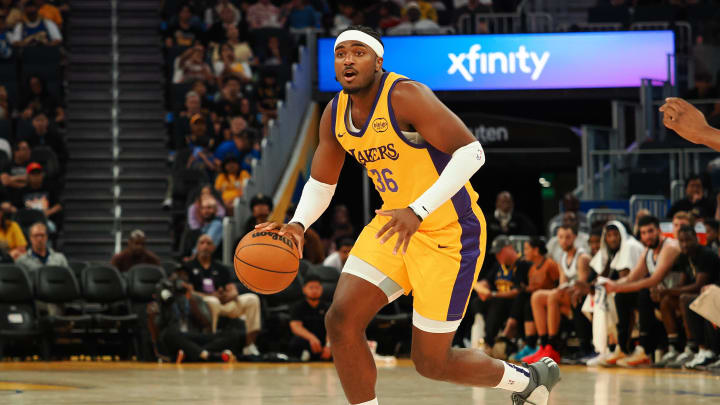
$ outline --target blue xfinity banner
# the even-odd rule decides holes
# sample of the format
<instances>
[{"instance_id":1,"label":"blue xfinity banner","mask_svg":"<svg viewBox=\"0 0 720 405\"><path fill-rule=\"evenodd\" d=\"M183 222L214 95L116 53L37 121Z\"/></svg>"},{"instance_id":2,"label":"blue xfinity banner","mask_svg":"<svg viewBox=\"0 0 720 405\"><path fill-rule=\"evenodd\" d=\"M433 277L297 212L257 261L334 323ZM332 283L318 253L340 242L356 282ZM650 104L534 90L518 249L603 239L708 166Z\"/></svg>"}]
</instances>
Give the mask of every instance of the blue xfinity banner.
<instances>
[{"instance_id":1,"label":"blue xfinity banner","mask_svg":"<svg viewBox=\"0 0 720 405\"><path fill-rule=\"evenodd\" d=\"M434 90L513 90L639 87L642 78L674 81L674 77L668 78L668 54L674 54L674 36L672 31L631 31L618 32L480 35L384 37L385 51L384 68L424 83ZM335 92L341 89L335 79L334 66L334 38L318 39L318 78L320 91Z\"/></svg>"}]
</instances>

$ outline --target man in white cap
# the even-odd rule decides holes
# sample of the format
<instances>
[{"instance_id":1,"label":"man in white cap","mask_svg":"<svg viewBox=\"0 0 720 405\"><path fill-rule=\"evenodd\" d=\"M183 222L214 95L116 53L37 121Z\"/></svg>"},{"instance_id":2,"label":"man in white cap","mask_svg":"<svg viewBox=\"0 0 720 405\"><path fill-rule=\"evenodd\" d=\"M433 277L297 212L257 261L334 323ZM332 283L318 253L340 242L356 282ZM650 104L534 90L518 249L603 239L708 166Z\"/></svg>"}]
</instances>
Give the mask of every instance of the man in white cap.
<instances>
[{"instance_id":1,"label":"man in white cap","mask_svg":"<svg viewBox=\"0 0 720 405\"><path fill-rule=\"evenodd\" d=\"M487 236L485 219L477 203L478 195L468 180L484 164L485 156L480 144L459 118L440 102L427 86L383 69L384 46L378 33L365 26L350 26L336 38L333 55L336 77L343 89L324 109L319 125L319 144L312 162L311 176L305 186L294 216L288 224L266 223L257 225L258 230L281 229L280 234L291 234L301 252L305 232L329 206L347 152L365 168L385 202L357 239L343 268L332 303L325 320L335 366L349 404L378 405L375 390L377 371L365 337L365 329L380 309L403 294L413 293L412 359L418 372L426 378L479 387L494 387L511 391L513 404L547 405L550 390L559 380L559 367L548 357L525 367L490 358L478 349L452 349L452 341L464 314L483 261Z\"/></svg>"}]
</instances>

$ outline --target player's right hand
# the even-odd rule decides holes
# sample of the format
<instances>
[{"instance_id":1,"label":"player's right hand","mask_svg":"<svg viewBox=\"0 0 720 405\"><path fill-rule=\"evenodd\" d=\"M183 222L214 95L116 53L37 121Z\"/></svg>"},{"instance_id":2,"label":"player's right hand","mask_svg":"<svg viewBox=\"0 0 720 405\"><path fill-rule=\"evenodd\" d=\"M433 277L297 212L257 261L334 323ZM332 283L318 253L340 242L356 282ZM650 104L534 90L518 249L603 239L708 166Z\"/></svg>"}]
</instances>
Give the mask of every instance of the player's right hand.
<instances>
[{"instance_id":1,"label":"player's right hand","mask_svg":"<svg viewBox=\"0 0 720 405\"><path fill-rule=\"evenodd\" d=\"M702 112L686 101L680 98L671 97L666 99L666 103L659 108L659 111L663 113L663 124L670 129L675 131L680 136L694 143L701 143L702 139L701 135L709 126Z\"/></svg>"},{"instance_id":2,"label":"player's right hand","mask_svg":"<svg viewBox=\"0 0 720 405\"><path fill-rule=\"evenodd\" d=\"M295 242L299 252L299 257L303 258L304 234L305 231L302 226L296 223L284 224L273 222L265 222L255 226L255 230L266 231L279 229L279 234L282 235L289 234Z\"/></svg>"}]
</instances>

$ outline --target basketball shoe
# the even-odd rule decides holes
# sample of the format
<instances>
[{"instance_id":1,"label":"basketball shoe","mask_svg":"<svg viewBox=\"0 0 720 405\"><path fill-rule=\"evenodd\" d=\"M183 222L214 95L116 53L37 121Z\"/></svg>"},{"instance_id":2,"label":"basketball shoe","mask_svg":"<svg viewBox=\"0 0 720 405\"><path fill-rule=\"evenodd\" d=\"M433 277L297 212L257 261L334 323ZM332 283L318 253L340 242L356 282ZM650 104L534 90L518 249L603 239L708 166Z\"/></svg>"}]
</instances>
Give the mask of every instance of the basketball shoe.
<instances>
[{"instance_id":1,"label":"basketball shoe","mask_svg":"<svg viewBox=\"0 0 720 405\"><path fill-rule=\"evenodd\" d=\"M522 359L522 362L529 363L534 363L545 357L550 357L553 361L558 362L560 361L560 354L550 345L548 344L544 346L541 346L539 350L535 353L531 355L527 356Z\"/></svg>"},{"instance_id":2,"label":"basketball shoe","mask_svg":"<svg viewBox=\"0 0 720 405\"><path fill-rule=\"evenodd\" d=\"M702 369L711 364L716 358L715 354L710 350L701 348L691 361L686 362L683 366L688 369Z\"/></svg>"},{"instance_id":3,"label":"basketball shoe","mask_svg":"<svg viewBox=\"0 0 720 405\"><path fill-rule=\"evenodd\" d=\"M651 359L647 355L643 347L638 345L630 356L624 358L617 361L616 364L621 367L631 368L641 366L646 366L651 364Z\"/></svg>"},{"instance_id":4,"label":"basketball shoe","mask_svg":"<svg viewBox=\"0 0 720 405\"><path fill-rule=\"evenodd\" d=\"M521 350L512 356L511 355L510 360L517 361L521 361L524 357L529 356L535 353L540 349L539 346L534 347L528 346L530 345L525 345L522 350Z\"/></svg>"},{"instance_id":5,"label":"basketball shoe","mask_svg":"<svg viewBox=\"0 0 720 405\"><path fill-rule=\"evenodd\" d=\"M533 405L547 405L550 392L560 379L560 371L556 362L549 358L545 357L539 361L526 366L530 372L530 381L525 391L513 393L511 397L513 405L522 405L526 403Z\"/></svg>"},{"instance_id":6,"label":"basketball shoe","mask_svg":"<svg viewBox=\"0 0 720 405\"><path fill-rule=\"evenodd\" d=\"M615 351L608 357L607 357L603 363L600 363L600 365L605 366L616 366L618 361L623 359L627 357L627 355L620 349L619 345L616 345Z\"/></svg>"},{"instance_id":7,"label":"basketball shoe","mask_svg":"<svg viewBox=\"0 0 720 405\"><path fill-rule=\"evenodd\" d=\"M670 345L667 352L653 365L653 367L660 368L666 367L669 363L675 360L681 353L676 350L674 346Z\"/></svg>"}]
</instances>

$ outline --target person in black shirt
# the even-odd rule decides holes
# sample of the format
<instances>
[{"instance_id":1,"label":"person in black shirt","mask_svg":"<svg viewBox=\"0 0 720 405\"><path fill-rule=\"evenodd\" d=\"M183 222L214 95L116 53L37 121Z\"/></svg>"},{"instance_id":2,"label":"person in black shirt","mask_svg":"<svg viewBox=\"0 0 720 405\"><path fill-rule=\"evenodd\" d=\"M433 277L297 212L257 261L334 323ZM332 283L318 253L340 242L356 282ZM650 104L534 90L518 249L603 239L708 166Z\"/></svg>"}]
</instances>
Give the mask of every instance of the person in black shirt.
<instances>
[{"instance_id":1,"label":"person in black shirt","mask_svg":"<svg viewBox=\"0 0 720 405\"><path fill-rule=\"evenodd\" d=\"M536 227L528 217L524 214L515 210L513 197L507 190L499 193L496 199L496 208L492 216L487 219L488 237L492 239L501 234L506 235L526 235L533 236L537 234Z\"/></svg>"},{"instance_id":2,"label":"person in black shirt","mask_svg":"<svg viewBox=\"0 0 720 405\"><path fill-rule=\"evenodd\" d=\"M717 254L710 249L699 244L694 228L688 225L683 225L678 232L678 239L681 251L673 266L671 274L679 274L680 281L676 287L670 288L661 288L655 293L660 300L660 307L663 323L668 334L668 340L670 345L668 352L661 361L662 366L676 364L682 366L685 361L692 358L699 343L702 349L706 347L704 339L704 330L702 319L697 314L693 315L688 306L698 295L703 286L717 281L720 268L720 259ZM687 344L684 353L680 353L679 329L675 315L681 308L683 316L687 335ZM701 324L699 329L691 326ZM708 358L706 364L711 363Z\"/></svg>"},{"instance_id":3,"label":"person in black shirt","mask_svg":"<svg viewBox=\"0 0 720 405\"><path fill-rule=\"evenodd\" d=\"M203 25L199 19L193 15L192 11L189 5L183 5L178 14L177 20L170 25L165 33L165 46L169 48L174 46L185 47L189 47L193 45L196 40L205 41L204 34Z\"/></svg>"},{"instance_id":4,"label":"person in black shirt","mask_svg":"<svg viewBox=\"0 0 720 405\"><path fill-rule=\"evenodd\" d=\"M482 274L481 278L475 286L475 290L481 300L489 302L489 306L485 324L485 342L492 347L495 343L495 338L510 314L514 299L520 292L521 284L527 284L527 273L531 263L520 259L518 254L507 236L501 235L494 239L489 253L494 254L496 260L488 270ZM505 352L507 348L494 348L494 354L504 357L501 352ZM507 339L502 342L508 344Z\"/></svg>"},{"instance_id":5,"label":"person in black shirt","mask_svg":"<svg viewBox=\"0 0 720 405\"><path fill-rule=\"evenodd\" d=\"M705 196L704 184L701 175L694 174L689 176L686 181L686 186L685 191L686 197L675 202L671 207L667 215L668 218L673 218L674 214L680 211L685 211L694 215L698 218L714 217L716 212L716 204L710 199Z\"/></svg>"},{"instance_id":6,"label":"person in black shirt","mask_svg":"<svg viewBox=\"0 0 720 405\"><path fill-rule=\"evenodd\" d=\"M720 247L720 241L718 238L718 232L720 228L720 222L714 219L705 219L704 222L707 234L706 239L706 246L711 249L712 249L715 254L718 254L718 250Z\"/></svg>"},{"instance_id":7,"label":"person in black shirt","mask_svg":"<svg viewBox=\"0 0 720 405\"><path fill-rule=\"evenodd\" d=\"M1 171L0 176L3 186L13 189L21 189L27 185L27 166L30 162L31 151L27 141L19 141L14 146L12 159Z\"/></svg>"},{"instance_id":8,"label":"person in black shirt","mask_svg":"<svg viewBox=\"0 0 720 405\"><path fill-rule=\"evenodd\" d=\"M310 274L304 278L303 292L305 299L294 306L291 311L290 328L294 335L289 344L290 354L303 360L315 359L330 360L331 356L330 345L327 340L325 324L325 315L329 307L328 303L321 300L323 289L318 276Z\"/></svg>"},{"instance_id":9,"label":"person in black shirt","mask_svg":"<svg viewBox=\"0 0 720 405\"><path fill-rule=\"evenodd\" d=\"M36 162L32 162L27 166L28 182L26 186L13 193L14 199L13 205L18 209L34 209L42 211L48 219L48 227L50 232L54 233L61 227L62 217L62 206L59 199L59 191L56 185L46 179L43 166Z\"/></svg>"},{"instance_id":10,"label":"person in black shirt","mask_svg":"<svg viewBox=\"0 0 720 405\"><path fill-rule=\"evenodd\" d=\"M197 253L195 259L185 263L180 271L186 273L188 281L194 293L201 296L210 309L211 315L211 329L213 333L217 330L218 317L223 316L230 318L237 318L244 317L247 333L247 345L242 353L249 355L255 355L260 354L254 344L261 328L260 311L260 301L258 296L253 293L239 294L227 267L212 259L215 250L215 246L210 235L204 234L198 238L197 247Z\"/></svg>"}]
</instances>

